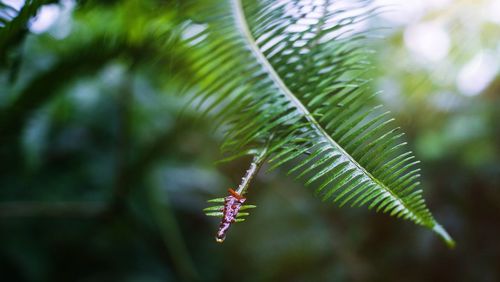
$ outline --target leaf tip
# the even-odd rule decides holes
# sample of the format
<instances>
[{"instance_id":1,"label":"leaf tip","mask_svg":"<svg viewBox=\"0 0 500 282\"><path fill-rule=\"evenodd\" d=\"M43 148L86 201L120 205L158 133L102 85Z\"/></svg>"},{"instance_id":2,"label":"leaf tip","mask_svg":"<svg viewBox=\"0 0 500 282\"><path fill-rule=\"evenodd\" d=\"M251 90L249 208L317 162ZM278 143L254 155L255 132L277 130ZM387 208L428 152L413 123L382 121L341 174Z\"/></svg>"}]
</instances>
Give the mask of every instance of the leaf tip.
<instances>
[{"instance_id":1,"label":"leaf tip","mask_svg":"<svg viewBox=\"0 0 500 282\"><path fill-rule=\"evenodd\" d=\"M436 223L432 229L447 245L450 249L453 249L455 246L455 242L452 238L447 232L441 225Z\"/></svg>"}]
</instances>

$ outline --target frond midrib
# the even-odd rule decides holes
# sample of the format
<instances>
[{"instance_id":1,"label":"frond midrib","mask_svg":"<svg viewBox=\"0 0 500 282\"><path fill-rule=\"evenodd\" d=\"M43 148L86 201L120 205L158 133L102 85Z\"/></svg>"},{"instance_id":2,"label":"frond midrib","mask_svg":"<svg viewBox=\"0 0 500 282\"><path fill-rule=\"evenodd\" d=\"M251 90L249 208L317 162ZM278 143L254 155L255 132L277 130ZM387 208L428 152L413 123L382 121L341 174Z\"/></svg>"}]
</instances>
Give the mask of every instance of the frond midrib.
<instances>
[{"instance_id":1,"label":"frond midrib","mask_svg":"<svg viewBox=\"0 0 500 282\"><path fill-rule=\"evenodd\" d=\"M426 225L432 228L437 224L433 221L429 222L429 220L422 217L411 208L405 204L405 202L383 183L376 178L363 167L348 153L336 142L331 137L321 126L310 112L302 103L291 91L286 85L265 56L260 50L248 26L241 0L232 0L232 7L238 29L241 31L250 48L252 53L262 66L263 66L273 82L278 86L293 104L296 109L304 116L318 135L326 140L336 148L367 177L388 193L415 218L424 225Z\"/></svg>"}]
</instances>

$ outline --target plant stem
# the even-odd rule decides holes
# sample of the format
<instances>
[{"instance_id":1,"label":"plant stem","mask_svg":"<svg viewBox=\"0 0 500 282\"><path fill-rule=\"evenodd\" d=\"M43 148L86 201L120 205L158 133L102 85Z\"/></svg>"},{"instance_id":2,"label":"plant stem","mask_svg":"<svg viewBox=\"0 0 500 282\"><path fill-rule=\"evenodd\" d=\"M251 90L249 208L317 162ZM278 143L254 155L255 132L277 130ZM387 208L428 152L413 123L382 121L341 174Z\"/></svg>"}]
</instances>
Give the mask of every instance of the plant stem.
<instances>
[{"instance_id":1,"label":"plant stem","mask_svg":"<svg viewBox=\"0 0 500 282\"><path fill-rule=\"evenodd\" d=\"M267 156L268 146L266 146L256 154L254 156L249 168L246 172L246 173L236 191L238 194L243 196L247 192L249 185L251 181L257 174L260 168L264 162Z\"/></svg>"}]
</instances>

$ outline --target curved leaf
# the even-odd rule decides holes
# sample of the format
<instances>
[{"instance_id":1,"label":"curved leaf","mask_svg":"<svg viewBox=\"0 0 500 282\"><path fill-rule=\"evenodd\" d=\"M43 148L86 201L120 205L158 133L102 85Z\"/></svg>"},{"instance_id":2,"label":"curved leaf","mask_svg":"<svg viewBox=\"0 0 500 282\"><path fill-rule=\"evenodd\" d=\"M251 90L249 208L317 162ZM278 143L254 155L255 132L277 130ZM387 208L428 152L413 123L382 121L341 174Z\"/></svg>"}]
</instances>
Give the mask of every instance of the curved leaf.
<instances>
[{"instance_id":1,"label":"curved leaf","mask_svg":"<svg viewBox=\"0 0 500 282\"><path fill-rule=\"evenodd\" d=\"M451 247L455 243L435 220L425 204L418 182L419 172L412 153L403 151L406 145L398 128L393 126L387 112L381 111L362 73L370 67L366 62L367 53L362 44L366 34L353 28L376 11L368 1L320 1L316 4L304 4L300 1L232 1L219 1L203 10L212 16L208 19L199 19L203 24L190 24L185 35L191 58L195 63L197 104L203 111L209 112L226 126L225 150L237 153L263 144L273 136L268 152L272 154L269 161L276 166L292 161L291 171L308 184L314 184L318 195L324 200L337 202L341 205L363 206L409 220L432 229Z\"/></svg>"}]
</instances>

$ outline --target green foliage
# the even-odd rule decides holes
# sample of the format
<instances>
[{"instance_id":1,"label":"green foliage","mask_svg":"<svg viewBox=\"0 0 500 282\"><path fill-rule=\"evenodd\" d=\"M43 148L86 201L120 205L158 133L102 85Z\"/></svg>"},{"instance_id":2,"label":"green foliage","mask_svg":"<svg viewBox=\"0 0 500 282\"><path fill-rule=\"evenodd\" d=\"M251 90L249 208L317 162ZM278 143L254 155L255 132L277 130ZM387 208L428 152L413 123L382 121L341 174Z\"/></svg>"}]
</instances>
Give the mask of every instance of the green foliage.
<instances>
[{"instance_id":1,"label":"green foliage","mask_svg":"<svg viewBox=\"0 0 500 282\"><path fill-rule=\"evenodd\" d=\"M67 39L71 51L45 72L41 72L24 87L6 110L1 113L0 135L17 137L30 116L52 98L53 94L69 80L97 70L105 63L124 56L129 59L145 53L144 58L166 64L169 74L180 76L202 119L208 114L217 128L222 128L226 134L222 148L231 158L265 148L267 158L272 168L287 165L290 174L315 187L315 193L324 201L336 202L340 205L363 206L414 222L433 230L452 247L454 242L432 216L425 204L419 184L419 171L414 155L406 150L403 135L388 116L388 112L382 111L364 75L369 66L367 61L368 51L362 46L367 33L354 29L356 25L374 13L369 1L360 0L349 3L326 1L308 8L297 1L262 1L219 0L175 5L170 3L156 10L150 1L128 1L112 10L106 5L91 7L99 11L100 16L91 13L79 15L86 26L76 26L80 33ZM30 1L16 16L10 19L2 18L4 26L0 31L0 44L2 52L21 41L29 20L40 6L54 1ZM221 216L219 205L206 210L209 215ZM18 159L6 145L0 153L11 156L11 160ZM43 89L42 84L49 87L49 93L37 93ZM149 53L162 55L153 59L147 58ZM9 144L17 144L14 137ZM131 66L139 63L132 59ZM85 36L90 28L91 36ZM108 26L108 18L113 20Z\"/></svg>"},{"instance_id":2,"label":"green foliage","mask_svg":"<svg viewBox=\"0 0 500 282\"><path fill-rule=\"evenodd\" d=\"M191 63L203 42L191 45L179 41L206 29L220 10L211 10L214 1L166 0L65 0L41 9L31 18L19 43L8 49L8 64L0 66L0 271L4 281L330 281L461 281L500 280L499 256L500 252L498 216L500 212L500 129L500 80L498 76L482 91L470 96L458 87L465 68L469 83L485 68L490 69L499 61L498 37L500 24L492 6L495 1L453 1L447 4L430 0L402 2L393 12L370 18L362 27L387 26L392 28L361 34L370 37L386 33L383 40L364 41L361 37L352 47L366 45L377 49L377 53L358 53L376 63L369 73L360 75L374 80L356 82L370 93L369 84L386 91L368 101L360 112L367 113L381 101L402 128L409 146L400 148L395 156L411 149L420 160L425 199L437 219L458 237L459 247L451 253L428 231L385 214L375 214L364 208L337 208L343 200L334 205L319 202L312 192L320 183L305 189L303 184L317 172L306 172L299 182L287 177L285 169L292 169L315 153L308 149L297 159L279 166L280 159L264 164L262 172L275 166L277 170L254 177L244 203L257 204L243 224L234 224L223 246L215 245L213 238L217 219L203 216L202 208L222 203L207 203L207 199L223 196L228 186L235 189L251 158L255 151L249 150L264 144L265 136L229 153L226 160L233 159L230 163L214 164L221 157L219 147L225 129L233 130L228 118L220 118L217 105L204 119L199 116L218 94L208 96L206 105L185 108L182 117L178 115L189 96L180 95L184 87L192 85L190 94L201 89L199 83L205 80ZM412 44L416 26L423 32L439 29L449 35L450 51L440 62L423 60L413 47L436 51L444 46ZM58 10L58 16L53 24L40 29L39 20ZM483 57L474 75L469 76L470 65ZM210 132L213 121L223 122L220 131ZM5 18L14 19L22 8L18 6ZM312 166L308 163L293 172L297 176ZM372 120L381 109L375 108L365 119ZM236 51L228 60L244 61ZM278 138L288 128L279 126L275 132ZM345 80L354 78L357 73L345 73ZM304 12L312 1L302 1ZM308 85L314 89L321 83L317 81ZM226 8L227 20L235 22ZM357 31L358 23L347 26ZM228 7L224 1L218 8Z\"/></svg>"},{"instance_id":3,"label":"green foliage","mask_svg":"<svg viewBox=\"0 0 500 282\"><path fill-rule=\"evenodd\" d=\"M199 109L212 114L217 124L229 125L222 149L235 154L254 148L258 148L270 141L268 152L269 162L275 167L291 162L290 173L316 187L316 193L325 201L337 202L342 206L348 203L352 206L363 206L409 220L433 230L451 247L455 244L443 228L437 223L426 206L418 183L419 173L413 153L402 151L406 145L398 128L393 126L387 112L381 111L361 74L367 68L365 52L361 44L364 34L350 30L351 26L370 15L368 1L357 1L345 7L336 7L335 3L318 4L310 15L299 12L300 4L293 1L235 1L222 1L204 10L210 19L200 19L186 28L188 50L196 77L195 84L197 88L195 96Z\"/></svg>"}]
</instances>

